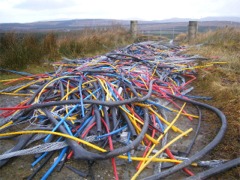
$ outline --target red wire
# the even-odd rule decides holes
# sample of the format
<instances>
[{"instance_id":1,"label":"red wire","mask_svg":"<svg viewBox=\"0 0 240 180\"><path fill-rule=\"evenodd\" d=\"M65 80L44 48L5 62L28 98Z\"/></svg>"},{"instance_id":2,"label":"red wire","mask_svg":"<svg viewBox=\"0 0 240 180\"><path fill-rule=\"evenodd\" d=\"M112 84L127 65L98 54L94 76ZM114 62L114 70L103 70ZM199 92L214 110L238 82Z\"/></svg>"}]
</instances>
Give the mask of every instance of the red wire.
<instances>
[{"instance_id":1,"label":"red wire","mask_svg":"<svg viewBox=\"0 0 240 180\"><path fill-rule=\"evenodd\" d=\"M94 123L89 126L82 135L81 137L84 138L87 134L93 127L96 123L95 121ZM72 149L68 154L67 157L68 160L71 159L72 156L74 152L73 151ZM78 144L80 144L79 142Z\"/></svg>"},{"instance_id":2,"label":"red wire","mask_svg":"<svg viewBox=\"0 0 240 180\"><path fill-rule=\"evenodd\" d=\"M193 78L191 79L181 86L181 88L182 88L189 84L196 79L196 77L192 75L188 75L186 74L187 75L183 75L185 76Z\"/></svg>"},{"instance_id":3,"label":"red wire","mask_svg":"<svg viewBox=\"0 0 240 180\"><path fill-rule=\"evenodd\" d=\"M113 167L114 175L116 180L119 180L117 169L116 165L115 158L111 158L112 165ZM114 149L111 136L108 136L109 146L110 150L114 150ZM110 133L109 128L103 119L101 117L101 120L104 125L106 129L107 133Z\"/></svg>"},{"instance_id":4,"label":"red wire","mask_svg":"<svg viewBox=\"0 0 240 180\"><path fill-rule=\"evenodd\" d=\"M170 158L172 159L176 159L169 149L168 147L165 151ZM183 167L184 173L185 171L188 175L193 176L194 176L194 173L189 170L190 169L184 168ZM178 164L180 163L175 163Z\"/></svg>"},{"instance_id":5,"label":"red wire","mask_svg":"<svg viewBox=\"0 0 240 180\"><path fill-rule=\"evenodd\" d=\"M15 107L4 107L0 108L0 110L17 110L29 108L33 105L25 105L27 106Z\"/></svg>"}]
</instances>

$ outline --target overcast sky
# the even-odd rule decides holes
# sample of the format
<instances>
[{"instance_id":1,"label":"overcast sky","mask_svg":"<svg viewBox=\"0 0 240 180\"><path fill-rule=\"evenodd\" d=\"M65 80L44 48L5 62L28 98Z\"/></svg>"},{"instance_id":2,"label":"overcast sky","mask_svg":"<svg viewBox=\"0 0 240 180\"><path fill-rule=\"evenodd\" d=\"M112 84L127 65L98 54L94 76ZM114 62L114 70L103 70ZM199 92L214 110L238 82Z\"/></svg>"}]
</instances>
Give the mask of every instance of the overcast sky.
<instances>
[{"instance_id":1,"label":"overcast sky","mask_svg":"<svg viewBox=\"0 0 240 180\"><path fill-rule=\"evenodd\" d=\"M89 19L117 19L140 20L159 20L171 18L192 18L196 19L211 16L231 16L240 17L240 0L0 0L0 23L19 22L23 23L28 22L51 20L80 19L86 18Z\"/></svg>"}]
</instances>

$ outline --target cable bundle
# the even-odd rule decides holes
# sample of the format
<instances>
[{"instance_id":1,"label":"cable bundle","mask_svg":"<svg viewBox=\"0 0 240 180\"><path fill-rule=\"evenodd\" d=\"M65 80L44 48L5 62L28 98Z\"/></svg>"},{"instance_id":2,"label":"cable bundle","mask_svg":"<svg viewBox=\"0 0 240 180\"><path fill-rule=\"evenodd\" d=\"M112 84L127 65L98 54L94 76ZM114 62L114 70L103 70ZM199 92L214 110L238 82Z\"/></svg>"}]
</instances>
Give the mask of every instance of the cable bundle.
<instances>
[{"instance_id":1,"label":"cable bundle","mask_svg":"<svg viewBox=\"0 0 240 180\"><path fill-rule=\"evenodd\" d=\"M0 138L10 138L15 135L21 135L18 142L14 148L0 156L0 164L1 168L12 157L29 154L42 154L32 163L32 167L39 163L43 165L50 159L54 152L59 151L59 155L47 172L43 175L42 179L47 179L52 172L63 159L68 160L72 158L86 160L90 162L107 159L111 160L115 179L119 179L116 164L116 158L126 159L130 162L139 161L136 173L131 179L135 179L150 162L171 162L176 165L160 174L153 175L147 179L163 177L182 168L189 176L195 175L185 167L191 164L196 166L195 161L213 148L222 138L226 128L226 120L221 111L208 105L191 100L188 98L208 98L197 96L189 96L188 93L193 89L189 84L195 80L196 69L210 67L214 63L198 66L197 60L206 60L198 56L178 55L185 48L157 42L142 42L144 43L133 44L121 49L116 50L105 55L90 58L69 60L65 59L61 62L53 64L56 68L56 72L34 75L21 73L25 77L1 81L7 83L26 82L3 90L0 93L15 96L30 96L14 107L2 107L0 126ZM206 108L216 113L222 122L222 127L213 141L205 148L183 162L175 157L169 147L181 138L192 139L187 135L194 129L179 127L176 123L180 116L189 119L188 124L195 120L201 121L201 114L199 107L195 114L188 112L188 107L193 105ZM24 150L20 150L36 141L40 141L44 144ZM186 153L189 154L198 134L198 128ZM24 129L13 132L12 128L21 124ZM167 139L168 133L174 133L174 139ZM40 169L39 168L27 179L32 179ZM165 112L171 113L173 118L166 118ZM141 156L137 153L131 154L132 150L140 151ZM67 168L76 171L72 166ZM82 174L84 178L89 174Z\"/></svg>"}]
</instances>

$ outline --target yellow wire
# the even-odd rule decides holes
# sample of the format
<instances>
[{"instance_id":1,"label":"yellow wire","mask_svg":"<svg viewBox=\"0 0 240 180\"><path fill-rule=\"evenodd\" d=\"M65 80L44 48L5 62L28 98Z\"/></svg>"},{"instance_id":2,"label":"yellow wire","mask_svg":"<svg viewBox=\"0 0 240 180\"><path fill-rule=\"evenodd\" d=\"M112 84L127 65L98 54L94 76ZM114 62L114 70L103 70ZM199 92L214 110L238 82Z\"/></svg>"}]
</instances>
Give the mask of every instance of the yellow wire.
<instances>
[{"instance_id":1,"label":"yellow wire","mask_svg":"<svg viewBox=\"0 0 240 180\"><path fill-rule=\"evenodd\" d=\"M164 131L164 133L159 136L157 140L159 143L160 141L163 137L169 130L178 119L182 110L183 110L186 104L185 102L175 118L173 120L167 127ZM145 157L148 157L151 153L155 147L157 145L153 144L152 146ZM143 162L140 167L141 168L144 164L144 162Z\"/></svg>"},{"instance_id":2,"label":"yellow wire","mask_svg":"<svg viewBox=\"0 0 240 180\"><path fill-rule=\"evenodd\" d=\"M148 86L147 85L141 76L140 74L139 76L138 76L145 86L147 90L148 88Z\"/></svg>"},{"instance_id":3,"label":"yellow wire","mask_svg":"<svg viewBox=\"0 0 240 180\"><path fill-rule=\"evenodd\" d=\"M146 104L137 102L135 102L133 104L141 107L145 107L148 108L152 106L150 104Z\"/></svg>"},{"instance_id":4,"label":"yellow wire","mask_svg":"<svg viewBox=\"0 0 240 180\"><path fill-rule=\"evenodd\" d=\"M78 138L73 136L70 136L70 135L58 132L47 131L43 130L30 130L26 131L22 131L14 132L4 133L0 134L0 137L7 136L15 135L26 134L50 134L60 136L71 139L78 142L88 146L101 152L106 152L106 150L97 146L93 144Z\"/></svg>"},{"instance_id":5,"label":"yellow wire","mask_svg":"<svg viewBox=\"0 0 240 180\"><path fill-rule=\"evenodd\" d=\"M48 86L55 81L60 80L58 79L62 79L70 76L63 76L61 77L60 77L53 79L46 84L39 93L35 101L36 103L39 102L40 97L47 86Z\"/></svg>"},{"instance_id":6,"label":"yellow wire","mask_svg":"<svg viewBox=\"0 0 240 180\"><path fill-rule=\"evenodd\" d=\"M165 162L178 163L178 164L183 162L182 160L172 159L158 158L154 158L150 161L153 162ZM132 157L131 155L131 160L138 161L146 161L150 159L151 158L137 157ZM128 159L128 156L120 155L117 157L123 159ZM197 163L193 163L190 165L194 166L198 166Z\"/></svg>"},{"instance_id":7,"label":"yellow wire","mask_svg":"<svg viewBox=\"0 0 240 180\"><path fill-rule=\"evenodd\" d=\"M199 116L187 113L183 112L181 112L181 115L188 116L195 118L199 118ZM168 107L169 110L175 112L179 112L179 111Z\"/></svg>"},{"instance_id":8,"label":"yellow wire","mask_svg":"<svg viewBox=\"0 0 240 180\"><path fill-rule=\"evenodd\" d=\"M26 94L14 93L0 92L0 94L4 95L15 96L31 96L34 94Z\"/></svg>"},{"instance_id":9,"label":"yellow wire","mask_svg":"<svg viewBox=\"0 0 240 180\"><path fill-rule=\"evenodd\" d=\"M157 62L157 63L154 68L154 70L151 76L151 79L153 77L155 73L159 63L161 62Z\"/></svg>"},{"instance_id":10,"label":"yellow wire","mask_svg":"<svg viewBox=\"0 0 240 180\"><path fill-rule=\"evenodd\" d=\"M5 128L6 127L10 126L12 123L13 125L13 121L9 121L9 122L5 124L0 127L0 130Z\"/></svg>"},{"instance_id":11,"label":"yellow wire","mask_svg":"<svg viewBox=\"0 0 240 180\"><path fill-rule=\"evenodd\" d=\"M0 82L4 82L17 80L21 78L12 78L14 79L10 79L0 80ZM34 78L24 78L24 80L32 80Z\"/></svg>"},{"instance_id":12,"label":"yellow wire","mask_svg":"<svg viewBox=\"0 0 240 180\"><path fill-rule=\"evenodd\" d=\"M182 137L186 135L192 131L193 129L191 128L189 129L185 132L179 135L168 143L163 147L155 154L150 158L147 161L144 165L139 168L139 169L134 175L131 179L131 180L135 180L138 176L151 161L152 163L152 160L158 156L167 148L172 144Z\"/></svg>"},{"instance_id":13,"label":"yellow wire","mask_svg":"<svg viewBox=\"0 0 240 180\"><path fill-rule=\"evenodd\" d=\"M38 79L40 80L29 82L31 83L28 83L25 85L19 88L12 92L15 93L16 93L21 90L29 86L38 82L40 82L44 80L42 79Z\"/></svg>"},{"instance_id":14,"label":"yellow wire","mask_svg":"<svg viewBox=\"0 0 240 180\"><path fill-rule=\"evenodd\" d=\"M145 123L141 121L137 118L133 116L133 115L126 111L126 109L122 108L124 107L118 106L124 111L124 113L125 111L128 116L128 117L131 116L129 117L133 117L128 119L130 119L136 130L141 131L141 129L137 126L136 122L132 121L132 118L134 118L137 122L143 125ZM146 138L152 142L152 143L156 144L160 143L159 142L150 136L151 135L145 134Z\"/></svg>"},{"instance_id":15,"label":"yellow wire","mask_svg":"<svg viewBox=\"0 0 240 180\"><path fill-rule=\"evenodd\" d=\"M176 86L177 86L176 82L171 78L169 76L170 81ZM174 92L171 87L170 85L169 88L171 88L172 92L174 93Z\"/></svg>"},{"instance_id":16,"label":"yellow wire","mask_svg":"<svg viewBox=\"0 0 240 180\"><path fill-rule=\"evenodd\" d=\"M103 88L107 95L106 94L106 99L108 102L111 98L112 101L115 101L113 97L111 95L108 89L105 81L100 79L98 79Z\"/></svg>"},{"instance_id":17,"label":"yellow wire","mask_svg":"<svg viewBox=\"0 0 240 180\"><path fill-rule=\"evenodd\" d=\"M148 109L155 114L159 119L169 126L171 124L161 116L155 111L151 108ZM183 131L178 128L179 127L174 126L170 127L176 132L182 133Z\"/></svg>"},{"instance_id":18,"label":"yellow wire","mask_svg":"<svg viewBox=\"0 0 240 180\"><path fill-rule=\"evenodd\" d=\"M213 64L228 64L228 62L223 62L225 61L221 62L210 62Z\"/></svg>"}]
</instances>

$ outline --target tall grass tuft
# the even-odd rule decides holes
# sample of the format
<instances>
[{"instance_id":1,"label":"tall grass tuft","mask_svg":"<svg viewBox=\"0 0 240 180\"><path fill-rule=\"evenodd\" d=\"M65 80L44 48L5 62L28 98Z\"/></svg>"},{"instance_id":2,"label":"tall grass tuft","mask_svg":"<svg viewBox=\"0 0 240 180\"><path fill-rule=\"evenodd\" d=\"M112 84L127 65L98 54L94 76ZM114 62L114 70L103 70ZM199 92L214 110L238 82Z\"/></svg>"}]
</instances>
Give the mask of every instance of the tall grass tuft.
<instances>
[{"instance_id":1,"label":"tall grass tuft","mask_svg":"<svg viewBox=\"0 0 240 180\"><path fill-rule=\"evenodd\" d=\"M122 27L117 25L114 25L109 28L95 29L86 29L81 31L77 31L61 33L55 33L51 32L43 35L37 33L31 34L18 34L14 32L7 33L2 36L0 40L0 66L5 68L17 70L19 69L23 69L30 65L34 64L38 64L40 65L46 62L58 60L62 56L70 58L76 58L81 57L92 56L103 53L109 52L109 51L119 47L124 46L134 41L133 40L127 30Z\"/></svg>"},{"instance_id":2,"label":"tall grass tuft","mask_svg":"<svg viewBox=\"0 0 240 180\"><path fill-rule=\"evenodd\" d=\"M82 31L78 33L72 33L69 35L61 36L58 40L59 47L59 51L61 55L66 56L70 58L83 57L91 55L96 55L101 53L105 53L118 47L129 44L134 40L130 38L130 35L127 30L117 25L115 25L111 27L106 29L102 28L94 29L85 29Z\"/></svg>"},{"instance_id":3,"label":"tall grass tuft","mask_svg":"<svg viewBox=\"0 0 240 180\"><path fill-rule=\"evenodd\" d=\"M199 34L197 40L196 38L196 43L205 43L205 44L214 46L220 48L224 48L230 51L239 51L240 49L240 28L226 27L225 28L221 28L214 31L208 31L207 33Z\"/></svg>"},{"instance_id":4,"label":"tall grass tuft","mask_svg":"<svg viewBox=\"0 0 240 180\"><path fill-rule=\"evenodd\" d=\"M3 35L3 36L0 40L0 66L5 68L18 70L19 69L23 69L32 64L41 64L43 61L45 57L55 57L55 56L57 52L57 47L55 38L53 34L48 34L44 37L43 38L39 36L36 34L18 34L14 32L10 32Z\"/></svg>"},{"instance_id":5,"label":"tall grass tuft","mask_svg":"<svg viewBox=\"0 0 240 180\"><path fill-rule=\"evenodd\" d=\"M43 40L43 54L45 57L47 59L52 61L58 58L59 57L58 50L57 39L57 35L52 32L51 32L47 34L46 35Z\"/></svg>"},{"instance_id":6,"label":"tall grass tuft","mask_svg":"<svg viewBox=\"0 0 240 180\"><path fill-rule=\"evenodd\" d=\"M0 54L1 66L7 68L14 69L18 69L18 67L22 67L23 65L25 68L26 61L26 57L24 54L24 49L27 49L22 46L22 41L15 33L11 32L12 33L7 33L1 38L0 49Z\"/></svg>"}]
</instances>

